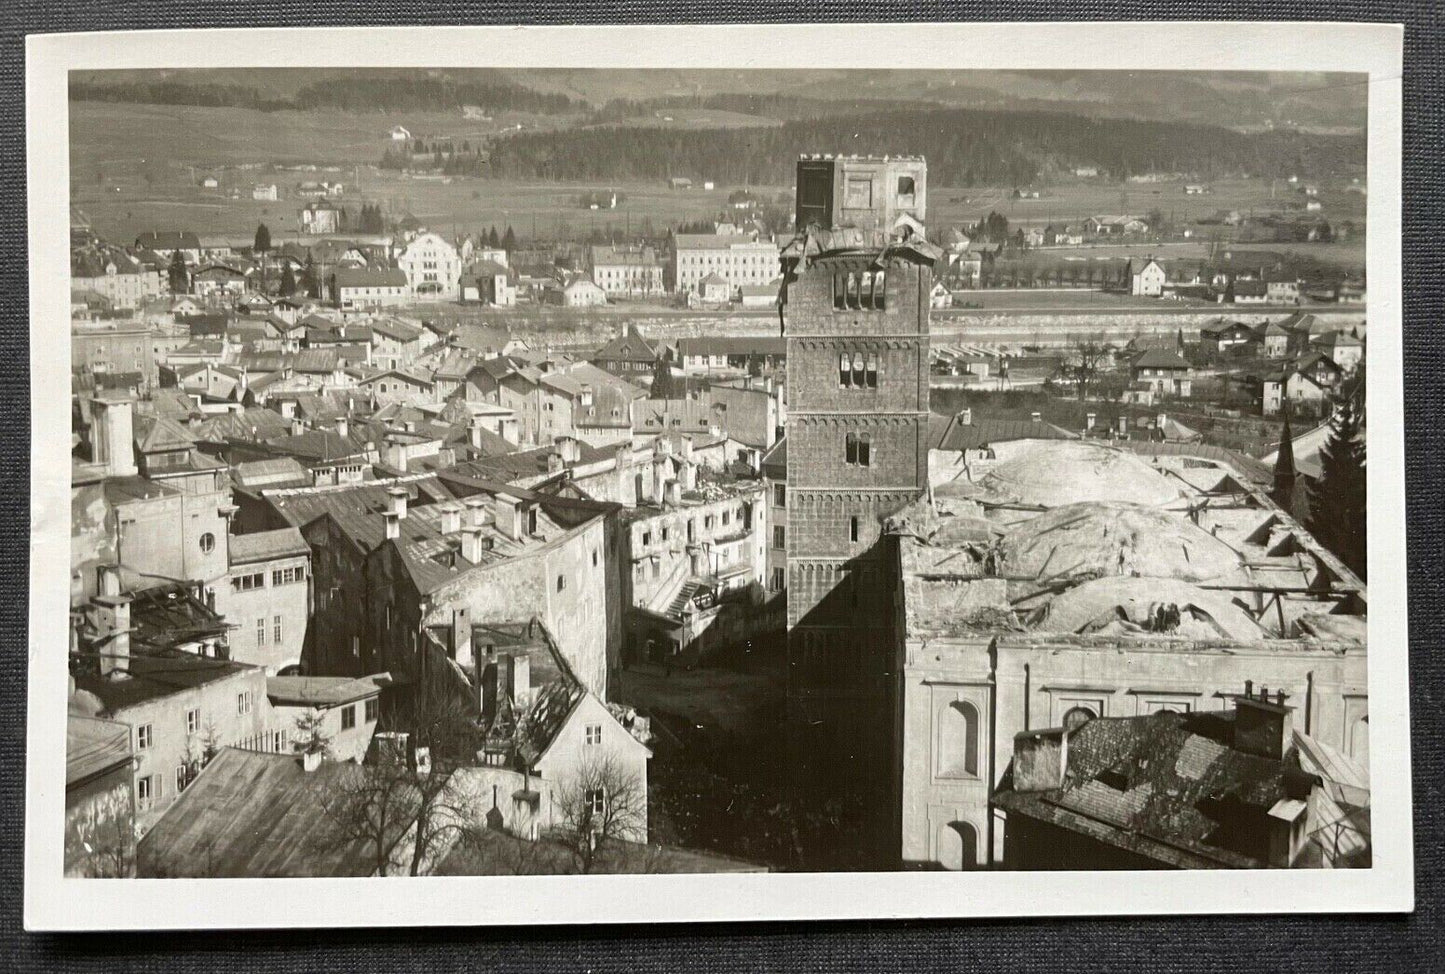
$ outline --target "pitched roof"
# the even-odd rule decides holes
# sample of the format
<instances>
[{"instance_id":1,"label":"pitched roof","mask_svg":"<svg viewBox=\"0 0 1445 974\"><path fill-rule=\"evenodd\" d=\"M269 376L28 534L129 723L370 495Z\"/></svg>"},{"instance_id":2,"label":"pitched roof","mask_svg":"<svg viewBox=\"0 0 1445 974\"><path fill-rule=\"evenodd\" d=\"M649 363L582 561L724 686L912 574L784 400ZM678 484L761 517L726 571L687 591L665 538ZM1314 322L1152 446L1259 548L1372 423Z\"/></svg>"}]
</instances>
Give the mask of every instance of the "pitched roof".
<instances>
[{"instance_id":1,"label":"pitched roof","mask_svg":"<svg viewBox=\"0 0 1445 974\"><path fill-rule=\"evenodd\" d=\"M176 694L185 693L197 687L239 676L248 672L260 672L257 668L236 662L204 657L177 648L148 654L133 652L125 661L119 661L119 670L128 676L122 679L104 678L92 673L77 674L75 678L77 688L94 694L104 705L106 714L114 714L127 708Z\"/></svg>"},{"instance_id":2,"label":"pitched roof","mask_svg":"<svg viewBox=\"0 0 1445 974\"><path fill-rule=\"evenodd\" d=\"M310 549L300 531L293 526L266 531L231 535L228 542L229 560L232 565L255 563L285 557L310 555Z\"/></svg>"},{"instance_id":3,"label":"pitched roof","mask_svg":"<svg viewBox=\"0 0 1445 974\"><path fill-rule=\"evenodd\" d=\"M188 432L172 419L156 416L149 417L136 417L134 442L137 449L142 453L161 452L192 448L196 443Z\"/></svg>"},{"instance_id":4,"label":"pitched roof","mask_svg":"<svg viewBox=\"0 0 1445 974\"><path fill-rule=\"evenodd\" d=\"M1262 867L1268 863L1268 832L1261 827L1249 827L1252 815L1261 823L1279 801L1307 799L1317 778L1300 770L1294 754L1278 761L1245 753L1229 746L1234 714L1180 714L1165 711L1144 717L1094 718L1073 732L1068 739L1067 766L1062 787L1040 792L1015 792L1011 773L995 800L1007 808L1151 858L1182 866Z\"/></svg>"},{"instance_id":5,"label":"pitched roof","mask_svg":"<svg viewBox=\"0 0 1445 974\"><path fill-rule=\"evenodd\" d=\"M1134 361L1135 368L1162 368L1191 369L1190 365L1179 353L1163 348L1156 347L1147 349Z\"/></svg>"},{"instance_id":6,"label":"pitched roof","mask_svg":"<svg viewBox=\"0 0 1445 974\"><path fill-rule=\"evenodd\" d=\"M143 876L267 877L368 876L377 870L375 840L352 837L330 809L340 797L365 788L365 782L383 772L346 762L325 762L314 771L306 772L297 756L222 748L137 845L138 873ZM420 802L415 788L403 780L389 793L391 820L382 831L382 846L390 855L414 822Z\"/></svg>"}]
</instances>

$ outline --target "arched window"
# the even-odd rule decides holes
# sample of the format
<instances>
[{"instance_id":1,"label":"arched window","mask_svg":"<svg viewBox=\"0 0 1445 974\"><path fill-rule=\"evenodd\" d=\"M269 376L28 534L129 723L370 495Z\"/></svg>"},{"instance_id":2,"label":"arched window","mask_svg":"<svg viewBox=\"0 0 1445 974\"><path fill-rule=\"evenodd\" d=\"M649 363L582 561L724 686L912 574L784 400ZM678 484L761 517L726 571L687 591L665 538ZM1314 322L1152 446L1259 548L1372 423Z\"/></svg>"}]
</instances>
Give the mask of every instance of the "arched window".
<instances>
[{"instance_id":1,"label":"arched window","mask_svg":"<svg viewBox=\"0 0 1445 974\"><path fill-rule=\"evenodd\" d=\"M206 554L211 553L215 547L215 538L212 533L206 532L201 535L199 539L199 546L201 551Z\"/></svg>"},{"instance_id":2,"label":"arched window","mask_svg":"<svg viewBox=\"0 0 1445 974\"><path fill-rule=\"evenodd\" d=\"M1092 709L1082 706L1074 706L1064 713L1062 724L1067 731L1075 731L1084 724L1098 716Z\"/></svg>"},{"instance_id":3,"label":"arched window","mask_svg":"<svg viewBox=\"0 0 1445 974\"><path fill-rule=\"evenodd\" d=\"M867 356L865 374L866 386L869 388L877 388L878 382L878 358L877 353L870 352Z\"/></svg>"},{"instance_id":4,"label":"arched window","mask_svg":"<svg viewBox=\"0 0 1445 974\"><path fill-rule=\"evenodd\" d=\"M1351 730L1350 741L1350 755L1368 768L1369 758L1369 723L1367 715L1356 722Z\"/></svg>"},{"instance_id":5,"label":"arched window","mask_svg":"<svg viewBox=\"0 0 1445 974\"><path fill-rule=\"evenodd\" d=\"M874 273L873 278L872 300L871 307L877 310L883 310L885 307L885 273L881 270Z\"/></svg>"},{"instance_id":6,"label":"arched window","mask_svg":"<svg viewBox=\"0 0 1445 974\"><path fill-rule=\"evenodd\" d=\"M862 388L865 384L865 362L863 353L859 352L855 352L852 357L852 385L856 388Z\"/></svg>"},{"instance_id":7,"label":"arched window","mask_svg":"<svg viewBox=\"0 0 1445 974\"><path fill-rule=\"evenodd\" d=\"M847 308L856 310L860 307L858 297L858 275L852 272L848 272L846 280L846 288Z\"/></svg>"},{"instance_id":8,"label":"arched window","mask_svg":"<svg viewBox=\"0 0 1445 974\"><path fill-rule=\"evenodd\" d=\"M851 379L851 362L849 354L846 352L840 353L839 364L839 385L842 387L849 387Z\"/></svg>"},{"instance_id":9,"label":"arched window","mask_svg":"<svg viewBox=\"0 0 1445 974\"><path fill-rule=\"evenodd\" d=\"M857 462L859 466L867 467L871 465L871 435L868 433L858 434L858 458Z\"/></svg>"},{"instance_id":10,"label":"arched window","mask_svg":"<svg viewBox=\"0 0 1445 974\"><path fill-rule=\"evenodd\" d=\"M859 307L865 309L872 308L873 274L865 271L860 274L859 300Z\"/></svg>"},{"instance_id":11,"label":"arched window","mask_svg":"<svg viewBox=\"0 0 1445 974\"><path fill-rule=\"evenodd\" d=\"M852 465L858 464L859 448L858 435L850 432L845 435L845 463Z\"/></svg>"},{"instance_id":12,"label":"arched window","mask_svg":"<svg viewBox=\"0 0 1445 974\"><path fill-rule=\"evenodd\" d=\"M955 821L939 826L937 837L936 859L942 868L950 870L966 870L976 868L978 864L977 848L978 832L971 823Z\"/></svg>"},{"instance_id":13,"label":"arched window","mask_svg":"<svg viewBox=\"0 0 1445 974\"><path fill-rule=\"evenodd\" d=\"M939 713L938 752L938 774L945 777L977 777L979 772L979 712L972 702L964 700L954 700Z\"/></svg>"}]
</instances>

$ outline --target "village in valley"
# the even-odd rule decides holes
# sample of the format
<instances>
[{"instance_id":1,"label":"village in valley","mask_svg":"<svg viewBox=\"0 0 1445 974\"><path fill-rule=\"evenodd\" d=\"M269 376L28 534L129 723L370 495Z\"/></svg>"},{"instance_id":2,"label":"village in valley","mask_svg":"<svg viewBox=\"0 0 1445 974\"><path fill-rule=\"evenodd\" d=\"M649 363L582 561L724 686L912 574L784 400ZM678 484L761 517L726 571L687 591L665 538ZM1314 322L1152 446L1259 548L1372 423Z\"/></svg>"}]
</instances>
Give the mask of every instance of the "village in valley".
<instances>
[{"instance_id":1,"label":"village in valley","mask_svg":"<svg viewBox=\"0 0 1445 974\"><path fill-rule=\"evenodd\" d=\"M94 73L72 87L70 679L65 838L67 875L100 877L375 876L932 869L1349 868L1371 863L1365 491L1366 197L1363 138L1251 117L1247 129L1162 121L1149 153L1128 155L1106 120L1045 112L1048 152L966 150L915 118L974 109L879 102L861 145L829 127L867 102L725 91L602 99L549 89L541 72L515 82L325 78L291 89ZM979 131L1007 131L1009 110L988 111Z\"/></svg>"}]
</instances>

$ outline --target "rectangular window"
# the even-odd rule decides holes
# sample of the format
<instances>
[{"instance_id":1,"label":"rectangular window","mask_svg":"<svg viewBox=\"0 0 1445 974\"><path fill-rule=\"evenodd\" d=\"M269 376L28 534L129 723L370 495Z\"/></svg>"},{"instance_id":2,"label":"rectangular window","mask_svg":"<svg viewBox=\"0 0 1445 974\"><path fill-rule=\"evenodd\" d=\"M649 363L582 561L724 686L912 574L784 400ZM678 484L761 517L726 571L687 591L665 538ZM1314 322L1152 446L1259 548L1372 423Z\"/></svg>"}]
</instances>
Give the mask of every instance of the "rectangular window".
<instances>
[{"instance_id":1,"label":"rectangular window","mask_svg":"<svg viewBox=\"0 0 1445 974\"><path fill-rule=\"evenodd\" d=\"M651 535L650 531L643 531L641 537L641 544L645 547L651 545Z\"/></svg>"},{"instance_id":2,"label":"rectangular window","mask_svg":"<svg viewBox=\"0 0 1445 974\"><path fill-rule=\"evenodd\" d=\"M785 589L786 585L786 572L784 568L780 567L773 567L771 575L771 590L776 591L781 591Z\"/></svg>"},{"instance_id":3,"label":"rectangular window","mask_svg":"<svg viewBox=\"0 0 1445 974\"><path fill-rule=\"evenodd\" d=\"M136 727L136 751L147 750L152 746L153 740L153 731L152 724L147 723Z\"/></svg>"},{"instance_id":4,"label":"rectangular window","mask_svg":"<svg viewBox=\"0 0 1445 974\"><path fill-rule=\"evenodd\" d=\"M276 586L305 581L305 568L300 566L272 570L271 585ZM345 472L350 472L349 468Z\"/></svg>"},{"instance_id":5,"label":"rectangular window","mask_svg":"<svg viewBox=\"0 0 1445 974\"><path fill-rule=\"evenodd\" d=\"M186 731L188 735L196 734L200 729L200 711L198 707L187 710L186 717Z\"/></svg>"},{"instance_id":6,"label":"rectangular window","mask_svg":"<svg viewBox=\"0 0 1445 974\"><path fill-rule=\"evenodd\" d=\"M243 716L251 713L253 700L251 691L246 691L237 694L237 714Z\"/></svg>"},{"instance_id":7,"label":"rectangular window","mask_svg":"<svg viewBox=\"0 0 1445 974\"><path fill-rule=\"evenodd\" d=\"M264 617L256 619L256 628L257 646L264 646L266 643L266 635L267 631L266 624Z\"/></svg>"},{"instance_id":8,"label":"rectangular window","mask_svg":"<svg viewBox=\"0 0 1445 974\"><path fill-rule=\"evenodd\" d=\"M773 541L772 546L776 549L784 549L786 546L786 528L782 525L775 525L773 529Z\"/></svg>"},{"instance_id":9,"label":"rectangular window","mask_svg":"<svg viewBox=\"0 0 1445 974\"><path fill-rule=\"evenodd\" d=\"M854 516L850 517L849 536L850 542L855 543L859 541L860 533L860 520L858 516Z\"/></svg>"},{"instance_id":10,"label":"rectangular window","mask_svg":"<svg viewBox=\"0 0 1445 974\"><path fill-rule=\"evenodd\" d=\"M565 575L558 575L556 578L556 591L560 593L565 589Z\"/></svg>"},{"instance_id":11,"label":"rectangular window","mask_svg":"<svg viewBox=\"0 0 1445 974\"><path fill-rule=\"evenodd\" d=\"M348 730L354 728L356 724L356 711L354 705L347 705L341 709L341 726L342 730Z\"/></svg>"},{"instance_id":12,"label":"rectangular window","mask_svg":"<svg viewBox=\"0 0 1445 974\"><path fill-rule=\"evenodd\" d=\"M177 794L181 793L187 785L188 770L186 766L183 764L177 766L175 770L175 790Z\"/></svg>"},{"instance_id":13,"label":"rectangular window","mask_svg":"<svg viewBox=\"0 0 1445 974\"><path fill-rule=\"evenodd\" d=\"M232 583L233 591L239 592L244 591L248 591L264 587L264 573L254 573L245 575L232 577Z\"/></svg>"},{"instance_id":14,"label":"rectangular window","mask_svg":"<svg viewBox=\"0 0 1445 974\"><path fill-rule=\"evenodd\" d=\"M844 207L849 208L871 208L873 204L873 182L871 177L863 176L847 177L845 185Z\"/></svg>"},{"instance_id":15,"label":"rectangular window","mask_svg":"<svg viewBox=\"0 0 1445 974\"><path fill-rule=\"evenodd\" d=\"M153 793L152 776L142 776L136 780L136 796L139 807L143 810L149 808L153 798Z\"/></svg>"},{"instance_id":16,"label":"rectangular window","mask_svg":"<svg viewBox=\"0 0 1445 974\"><path fill-rule=\"evenodd\" d=\"M351 647L353 657L359 658L360 656L359 636L352 636Z\"/></svg>"},{"instance_id":17,"label":"rectangular window","mask_svg":"<svg viewBox=\"0 0 1445 974\"><path fill-rule=\"evenodd\" d=\"M373 697L367 699L364 703L364 715L366 723L373 723L377 721L379 717L379 698Z\"/></svg>"},{"instance_id":18,"label":"rectangular window","mask_svg":"<svg viewBox=\"0 0 1445 974\"><path fill-rule=\"evenodd\" d=\"M723 511L721 516L722 520L722 525L725 526L729 525L731 516L729 511Z\"/></svg>"},{"instance_id":19,"label":"rectangular window","mask_svg":"<svg viewBox=\"0 0 1445 974\"><path fill-rule=\"evenodd\" d=\"M594 725L587 725L585 729L585 744L591 746L601 745L602 739L602 727L599 723Z\"/></svg>"},{"instance_id":20,"label":"rectangular window","mask_svg":"<svg viewBox=\"0 0 1445 974\"><path fill-rule=\"evenodd\" d=\"M775 507L783 508L786 507L786 497L787 489L785 484L775 484L773 487L773 502Z\"/></svg>"},{"instance_id":21,"label":"rectangular window","mask_svg":"<svg viewBox=\"0 0 1445 974\"><path fill-rule=\"evenodd\" d=\"M587 789L585 796L585 801L593 815L601 815L605 814L605 793L604 789L598 788L596 789Z\"/></svg>"},{"instance_id":22,"label":"rectangular window","mask_svg":"<svg viewBox=\"0 0 1445 974\"><path fill-rule=\"evenodd\" d=\"M283 618L280 614L273 617L273 642L279 646L283 640Z\"/></svg>"}]
</instances>

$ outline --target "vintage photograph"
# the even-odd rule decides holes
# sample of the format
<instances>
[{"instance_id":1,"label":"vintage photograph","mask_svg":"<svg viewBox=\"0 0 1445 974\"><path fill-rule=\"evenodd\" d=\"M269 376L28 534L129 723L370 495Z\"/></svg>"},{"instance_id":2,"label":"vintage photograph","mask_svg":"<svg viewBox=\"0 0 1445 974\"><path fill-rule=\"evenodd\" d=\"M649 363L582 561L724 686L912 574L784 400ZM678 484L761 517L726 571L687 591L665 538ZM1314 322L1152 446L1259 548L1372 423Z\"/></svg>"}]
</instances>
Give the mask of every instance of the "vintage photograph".
<instances>
[{"instance_id":1,"label":"vintage photograph","mask_svg":"<svg viewBox=\"0 0 1445 974\"><path fill-rule=\"evenodd\" d=\"M66 74L69 241L69 429L35 429L36 438L69 436L69 580L65 697L64 802L62 867L68 879L536 877L657 874L968 873L1140 870L1363 870L1373 867L1372 809L1367 464L1370 288L1399 289L1369 276L1367 232L1376 211L1368 74L1358 71L787 67L95 67Z\"/></svg>"}]
</instances>

